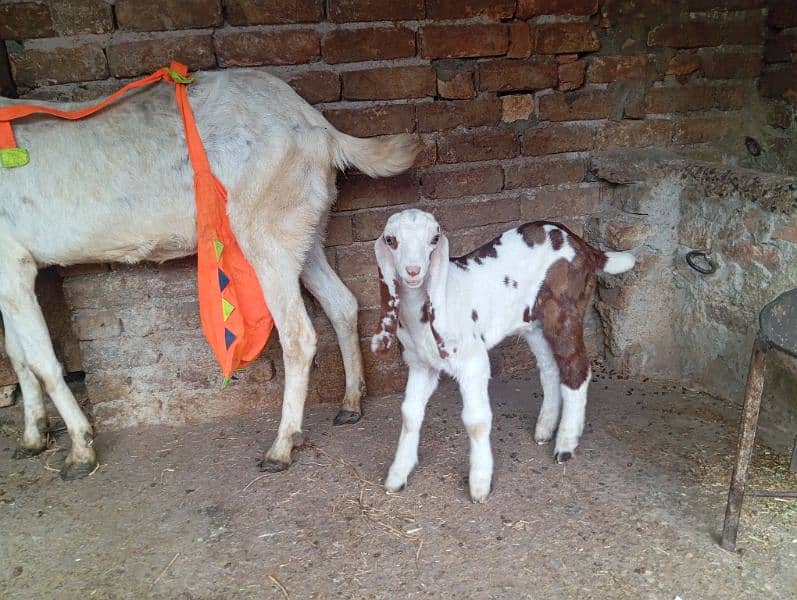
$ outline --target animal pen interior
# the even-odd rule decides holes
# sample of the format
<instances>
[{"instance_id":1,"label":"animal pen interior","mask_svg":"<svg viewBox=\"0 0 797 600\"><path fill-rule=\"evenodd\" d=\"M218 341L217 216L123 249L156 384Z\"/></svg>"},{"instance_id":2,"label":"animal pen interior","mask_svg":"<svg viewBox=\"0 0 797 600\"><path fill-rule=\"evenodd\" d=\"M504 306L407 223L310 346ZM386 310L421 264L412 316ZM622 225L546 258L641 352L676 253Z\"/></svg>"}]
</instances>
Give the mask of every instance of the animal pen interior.
<instances>
[{"instance_id":1,"label":"animal pen interior","mask_svg":"<svg viewBox=\"0 0 797 600\"><path fill-rule=\"evenodd\" d=\"M309 295L305 300L319 340L308 393L303 442L289 471L261 476L255 460L276 434L284 375L279 341L273 338L260 358L222 392L220 371L200 330L194 257L157 265L86 265L42 271L38 291L59 356L95 427L100 466L91 477L64 483L53 472L69 443L54 412L50 420L52 447L35 459L11 459L23 423L20 405L0 410L0 585L7 597L311 597L382 598L428 596L475 598L790 598L797 587L797 520L794 500L746 498L736 554L717 545L736 448L738 417L761 308L797 283L797 15L792 0L279 0L200 0L190 3L127 0L21 1L0 2L0 33L8 57L0 62L2 94L36 100L87 100L107 96L127 82L179 59L195 71L255 66L281 77L341 131L360 137L413 132L424 144L413 170L393 178L373 180L355 171L341 175L326 238L327 259L357 298L368 394L361 422L333 429L332 418L346 385L333 327ZM412 206L434 213L449 238L454 256L468 252L508 229L533 220L557 221L599 248L633 252L638 262L629 274L601 276L586 328L593 373L584 436L574 459L560 466L531 436L542 393L528 347L512 337L491 352L495 483L486 505L471 504L466 491L467 458L458 391L449 381L432 397L421 438L421 463L404 492L385 496L382 486L401 425L400 402L407 371L396 348L383 358L370 354L369 339L378 326L380 297L373 246L390 214ZM769 352L751 481L757 488L795 489L797 478L788 469L797 423L797 362L782 352ZM11 403L17 378L0 350L0 388Z\"/></svg>"}]
</instances>

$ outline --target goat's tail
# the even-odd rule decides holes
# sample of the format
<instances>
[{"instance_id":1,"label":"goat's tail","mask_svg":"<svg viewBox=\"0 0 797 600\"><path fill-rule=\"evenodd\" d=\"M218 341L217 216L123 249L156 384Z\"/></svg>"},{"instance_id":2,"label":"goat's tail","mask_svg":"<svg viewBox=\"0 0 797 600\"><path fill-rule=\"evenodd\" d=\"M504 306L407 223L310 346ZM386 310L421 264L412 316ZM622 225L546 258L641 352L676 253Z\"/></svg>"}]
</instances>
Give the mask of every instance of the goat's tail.
<instances>
[{"instance_id":1,"label":"goat's tail","mask_svg":"<svg viewBox=\"0 0 797 600\"><path fill-rule=\"evenodd\" d=\"M608 251L604 252L593 248L599 259L599 264L604 263L600 270L608 274L618 274L631 270L635 264L635 256L629 252L618 252Z\"/></svg>"},{"instance_id":2,"label":"goat's tail","mask_svg":"<svg viewBox=\"0 0 797 600\"><path fill-rule=\"evenodd\" d=\"M370 138L357 138L334 130L333 134L334 154L334 160L337 167L342 170L348 167L353 166L371 177L389 177L400 173L411 167L420 149L420 144L416 138L407 134L403 134Z\"/></svg>"}]
</instances>

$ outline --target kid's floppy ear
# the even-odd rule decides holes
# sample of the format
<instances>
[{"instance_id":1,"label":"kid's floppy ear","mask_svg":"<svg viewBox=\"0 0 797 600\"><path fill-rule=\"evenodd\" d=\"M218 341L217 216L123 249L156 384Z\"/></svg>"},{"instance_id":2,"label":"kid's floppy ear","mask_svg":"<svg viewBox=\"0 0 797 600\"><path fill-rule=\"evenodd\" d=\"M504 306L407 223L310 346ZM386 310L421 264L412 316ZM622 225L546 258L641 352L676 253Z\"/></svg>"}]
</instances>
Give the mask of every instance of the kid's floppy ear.
<instances>
[{"instance_id":1,"label":"kid's floppy ear","mask_svg":"<svg viewBox=\"0 0 797 600\"><path fill-rule=\"evenodd\" d=\"M398 281L395 264L392 253L383 236L379 236L375 243L375 253L379 270L381 306L381 318L377 331L373 336L371 342L371 350L375 353L386 353L394 342L398 324L399 307L398 286Z\"/></svg>"},{"instance_id":2,"label":"kid's floppy ear","mask_svg":"<svg viewBox=\"0 0 797 600\"><path fill-rule=\"evenodd\" d=\"M438 331L444 329L446 316L446 299L447 279L449 263L449 244L446 236L441 234L438 242L430 256L430 262L427 280L427 290L429 297L431 306L434 310L435 320L435 327Z\"/></svg>"}]
</instances>

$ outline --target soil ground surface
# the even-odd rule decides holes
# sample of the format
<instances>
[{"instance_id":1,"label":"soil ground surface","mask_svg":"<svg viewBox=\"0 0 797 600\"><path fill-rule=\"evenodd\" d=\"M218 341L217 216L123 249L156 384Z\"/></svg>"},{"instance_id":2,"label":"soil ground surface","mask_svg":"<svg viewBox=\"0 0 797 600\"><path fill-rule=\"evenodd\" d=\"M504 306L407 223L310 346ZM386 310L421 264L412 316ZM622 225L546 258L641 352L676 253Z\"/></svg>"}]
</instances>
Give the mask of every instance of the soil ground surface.
<instances>
[{"instance_id":1,"label":"soil ground surface","mask_svg":"<svg viewBox=\"0 0 797 600\"><path fill-rule=\"evenodd\" d=\"M749 498L745 503L737 554L718 547L737 428L737 414L726 403L667 384L633 381L598 372L591 387L586 430L574 460L556 465L551 446L536 446L531 435L542 395L535 374L492 381L495 476L493 491L486 505L471 504L467 492L467 437L461 424L459 394L450 382L443 384L430 403L421 441L420 463L403 493L387 495L381 486L400 431L400 397L366 403L366 416L356 425L332 427L335 405L312 406L306 412L304 446L295 452L293 467L280 474L261 474L255 464L275 434L279 415L275 410L182 428L157 427L99 433L95 443L102 463L95 473L82 481L63 482L56 472L69 440L62 431L54 434L54 447L37 458L14 460L12 454L21 425L21 406L0 410L0 597L11 599L66 598L165 598L188 599L279 598L389 598L664 599L773 599L797 597L797 507L794 502ZM750 474L752 488L797 488L797 477L789 475L786 459L758 446Z\"/></svg>"}]
</instances>

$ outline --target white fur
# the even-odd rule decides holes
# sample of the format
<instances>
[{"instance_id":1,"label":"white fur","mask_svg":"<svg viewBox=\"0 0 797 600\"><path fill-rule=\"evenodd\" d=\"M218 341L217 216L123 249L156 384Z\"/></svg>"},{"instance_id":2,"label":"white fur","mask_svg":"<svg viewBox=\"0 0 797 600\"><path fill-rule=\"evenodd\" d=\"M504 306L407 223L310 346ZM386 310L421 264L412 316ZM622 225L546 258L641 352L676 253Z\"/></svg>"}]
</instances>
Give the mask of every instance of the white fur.
<instances>
[{"instance_id":1,"label":"white fur","mask_svg":"<svg viewBox=\"0 0 797 600\"><path fill-rule=\"evenodd\" d=\"M524 310L532 308L551 265L561 260L572 261L576 254L567 232L553 224L544 224L545 243L529 246L518 229L509 230L500 236L494 257L468 261L464 270L448 259L447 241L443 235L437 244L432 243L441 228L431 214L411 209L391 216L375 248L383 281L398 281L398 312L400 324L396 334L403 347L403 357L409 368L409 378L402 407L403 427L396 455L386 481L387 491L396 491L404 485L417 460L418 433L428 399L435 389L441 370L458 380L463 400L462 418L470 439L470 495L475 502L483 502L489 493L493 467L489 438L492 419L488 393L490 373L488 351L509 335L523 335L535 355L539 366L544 398L535 432L535 439L540 443L548 442L559 424L554 455L565 460L574 451L583 428L589 374L577 390L560 383L559 370L549 343L542 334L541 322L524 319ZM384 348L386 333L383 328L372 339L372 349ZM563 238L562 246L555 250L548 234L558 228ZM631 266L634 262L615 255L614 265ZM427 301L434 313L431 323L423 318ZM395 237L398 246L393 250L384 242ZM419 266L420 276L411 275ZM422 284L412 287L420 279Z\"/></svg>"},{"instance_id":2,"label":"white fur","mask_svg":"<svg viewBox=\"0 0 797 600\"><path fill-rule=\"evenodd\" d=\"M602 270L606 273L611 274L617 274L625 272L633 268L635 262L635 258L633 254L626 252L615 252L608 251L604 253L607 255L607 261Z\"/></svg>"},{"instance_id":3,"label":"white fur","mask_svg":"<svg viewBox=\"0 0 797 600\"><path fill-rule=\"evenodd\" d=\"M31 151L30 165L14 169L0 169L0 306L6 329L8 352L23 389L26 420L22 446L37 451L44 445L39 422L42 414L41 383L63 417L73 441L67 464L94 464L91 427L65 384L33 292L37 267L88 262L163 260L194 254L196 246L194 175L187 157L183 127L170 85L160 84L136 93L94 117L74 123L36 117L14 123L18 145ZM409 168L418 149L410 136L362 140L340 133L281 80L253 69L200 73L189 89L190 100L212 169L229 191L228 216L241 248L257 274L280 335L285 363L285 392L279 433L265 460L273 465L289 464L293 434L300 431L310 363L315 352L316 338L300 296L299 278L320 301L338 334L346 372L344 409L358 413L364 386L356 323L357 303L325 260L322 243L328 210L335 198L334 168L352 165L373 176L389 176ZM61 103L54 106L72 110L79 105Z\"/></svg>"}]
</instances>

